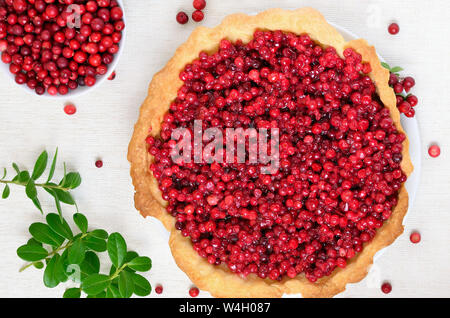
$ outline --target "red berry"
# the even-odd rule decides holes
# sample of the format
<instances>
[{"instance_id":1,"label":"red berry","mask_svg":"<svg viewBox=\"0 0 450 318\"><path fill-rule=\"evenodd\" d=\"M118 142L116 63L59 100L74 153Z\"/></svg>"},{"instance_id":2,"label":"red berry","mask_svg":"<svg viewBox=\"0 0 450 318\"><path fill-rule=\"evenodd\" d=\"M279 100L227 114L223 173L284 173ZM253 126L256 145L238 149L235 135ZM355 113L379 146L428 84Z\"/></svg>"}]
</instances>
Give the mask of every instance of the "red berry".
<instances>
[{"instance_id":1,"label":"red berry","mask_svg":"<svg viewBox=\"0 0 450 318\"><path fill-rule=\"evenodd\" d=\"M415 107L418 103L418 98L414 95L410 95L406 98L407 102L412 106L410 107Z\"/></svg>"},{"instance_id":2,"label":"red berry","mask_svg":"<svg viewBox=\"0 0 450 318\"><path fill-rule=\"evenodd\" d=\"M405 77L402 84L403 84L403 88L404 87L406 92L409 92L410 89L415 86L415 82L414 78L410 77Z\"/></svg>"},{"instance_id":3,"label":"red berry","mask_svg":"<svg viewBox=\"0 0 450 318\"><path fill-rule=\"evenodd\" d=\"M196 287L192 287L189 291L189 295L192 297L197 297L199 294L199 289Z\"/></svg>"},{"instance_id":4,"label":"red berry","mask_svg":"<svg viewBox=\"0 0 450 318\"><path fill-rule=\"evenodd\" d=\"M103 166L103 161L102 160L98 160L95 162L95 166L98 168L102 168Z\"/></svg>"},{"instance_id":5,"label":"red berry","mask_svg":"<svg viewBox=\"0 0 450 318\"><path fill-rule=\"evenodd\" d=\"M404 88L402 84L400 83L396 83L394 86L394 90L396 94L399 94L403 92Z\"/></svg>"},{"instance_id":6,"label":"red berry","mask_svg":"<svg viewBox=\"0 0 450 318\"><path fill-rule=\"evenodd\" d=\"M194 0L193 3L193 7L198 10L203 10L206 6L206 1L204 0Z\"/></svg>"},{"instance_id":7,"label":"red berry","mask_svg":"<svg viewBox=\"0 0 450 318\"><path fill-rule=\"evenodd\" d=\"M195 22L199 22L203 20L204 18L204 13L202 11L198 10L197 10L192 13L192 17Z\"/></svg>"},{"instance_id":8,"label":"red berry","mask_svg":"<svg viewBox=\"0 0 450 318\"><path fill-rule=\"evenodd\" d=\"M189 19L188 15L184 12L179 12L176 17L177 22L180 24L186 24L189 20Z\"/></svg>"},{"instance_id":9,"label":"red berry","mask_svg":"<svg viewBox=\"0 0 450 318\"><path fill-rule=\"evenodd\" d=\"M67 115L71 115L75 114L77 109L76 108L73 104L69 104L64 107L64 111Z\"/></svg>"},{"instance_id":10,"label":"red berry","mask_svg":"<svg viewBox=\"0 0 450 318\"><path fill-rule=\"evenodd\" d=\"M115 79L116 77L116 73L114 70L108 78L109 81L110 79L110 81Z\"/></svg>"},{"instance_id":11,"label":"red berry","mask_svg":"<svg viewBox=\"0 0 450 318\"><path fill-rule=\"evenodd\" d=\"M161 285L157 285L155 288L155 292L158 294L162 294L163 290L163 286Z\"/></svg>"},{"instance_id":12,"label":"red berry","mask_svg":"<svg viewBox=\"0 0 450 318\"><path fill-rule=\"evenodd\" d=\"M439 156L441 151L439 146L437 145L431 145L428 150L429 155L434 158L435 158Z\"/></svg>"},{"instance_id":13,"label":"red berry","mask_svg":"<svg viewBox=\"0 0 450 318\"><path fill-rule=\"evenodd\" d=\"M419 243L421 240L421 234L417 232L412 232L414 233L411 233L410 237L410 241L415 244Z\"/></svg>"},{"instance_id":14,"label":"red berry","mask_svg":"<svg viewBox=\"0 0 450 318\"><path fill-rule=\"evenodd\" d=\"M392 287L390 283L386 282L387 283L383 283L381 287L382 292L386 294L388 294L392 291Z\"/></svg>"},{"instance_id":15,"label":"red berry","mask_svg":"<svg viewBox=\"0 0 450 318\"><path fill-rule=\"evenodd\" d=\"M400 29L398 24L396 23L391 23L388 28L388 32L393 35L398 34Z\"/></svg>"}]
</instances>

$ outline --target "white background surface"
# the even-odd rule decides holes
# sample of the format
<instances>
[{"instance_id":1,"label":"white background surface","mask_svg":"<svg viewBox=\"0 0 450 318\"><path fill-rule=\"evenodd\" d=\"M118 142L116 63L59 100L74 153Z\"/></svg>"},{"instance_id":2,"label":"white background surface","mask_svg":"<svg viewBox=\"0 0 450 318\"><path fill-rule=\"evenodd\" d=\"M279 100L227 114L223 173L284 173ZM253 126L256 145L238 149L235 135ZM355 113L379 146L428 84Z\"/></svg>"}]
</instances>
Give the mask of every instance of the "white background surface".
<instances>
[{"instance_id":1,"label":"white background surface","mask_svg":"<svg viewBox=\"0 0 450 318\"><path fill-rule=\"evenodd\" d=\"M44 148L51 153L59 145L60 159L68 162L68 167L79 171L83 178L82 186L74 192L80 210L87 215L92 227L103 227L110 232L118 231L125 235L130 248L153 258L153 269L147 275L154 288L159 282L164 285L164 293L160 296L152 292L152 297L186 297L191 284L185 274L175 265L168 248L165 234L154 220L144 220L133 207L133 193L126 156L128 143L151 77L165 64L179 45L184 42L196 25L192 22L184 26L175 23L175 14L181 9L192 11L191 0L125 0L128 33L125 50L117 68L117 78L113 81L108 81L88 95L66 102L73 102L78 110L75 116L67 116L63 111L64 101L51 101L23 93L22 89L9 81L5 74L0 74L0 167L9 167L14 160L23 168L31 169L35 159ZM413 91L421 99L417 109L422 141L423 166L421 182L414 206L410 211L404 234L383 255L372 268L370 275L360 283L351 285L338 297L450 297L450 194L450 173L448 151L450 144L449 107L450 35L450 2L445 0L415 1L254 0L208 0L204 25L215 26L228 14L239 12L254 12L273 7L296 8L309 5L317 8L331 21L367 39L391 65L400 65L416 78L417 84ZM0 297L60 297L66 286L48 290L42 283L42 272L31 268L21 274L17 270L24 264L16 255L16 249L28 239L27 227L33 222L43 220L39 213L25 196L23 187L12 187L10 199L0 202ZM432 159L425 154L431 142L438 142L443 150L440 158ZM387 26L392 20L400 24L400 33L394 37L387 33ZM422 242L418 245L410 244L409 233L418 229L422 235ZM384 280L392 282L393 292L387 296L381 293L380 286ZM43 200L45 211L54 212L53 202ZM95 168L94 161L101 157L105 163L102 169ZM74 211L70 206L64 206L66 217ZM209 296L204 291L199 296Z\"/></svg>"}]
</instances>

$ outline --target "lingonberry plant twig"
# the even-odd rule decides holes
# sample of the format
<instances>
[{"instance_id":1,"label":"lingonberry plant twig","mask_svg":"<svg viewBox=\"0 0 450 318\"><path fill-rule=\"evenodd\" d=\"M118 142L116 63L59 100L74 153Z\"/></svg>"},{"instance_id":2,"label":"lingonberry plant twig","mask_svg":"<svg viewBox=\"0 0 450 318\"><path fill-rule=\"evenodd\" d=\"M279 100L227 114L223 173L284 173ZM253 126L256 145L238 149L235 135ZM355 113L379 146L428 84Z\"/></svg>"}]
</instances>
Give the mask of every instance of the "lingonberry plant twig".
<instances>
[{"instance_id":1,"label":"lingonberry plant twig","mask_svg":"<svg viewBox=\"0 0 450 318\"><path fill-rule=\"evenodd\" d=\"M32 172L25 170L21 171L16 163L11 164L17 174L12 180L5 180L7 173L5 168L0 183L6 184L2 196L5 200L10 194L9 184L25 186L26 194L43 214L42 208L37 196L37 188L42 188L54 197L58 213L47 213L44 223L39 222L31 224L28 231L32 236L25 245L18 248L17 255L22 259L28 262L19 270L22 271L33 266L38 269L45 268L43 280L46 287L53 288L70 280L80 285L67 289L63 297L68 298L80 298L83 291L89 297L127 298L133 295L146 296L151 293L151 286L147 279L136 272L148 272L151 268L151 259L147 257L141 257L136 252L128 251L126 242L121 234L115 233L110 235L103 229L88 230L88 220L82 213L73 214L73 220L80 232L76 235L62 215L61 202L77 206L70 192L81 184L81 176L75 172L67 173L64 163L64 176L58 184L52 182L57 159L57 149L46 181L41 183L36 182L45 172L48 161L48 155L45 150L37 159ZM107 251L112 264L108 275L100 274L100 260L97 254Z\"/></svg>"},{"instance_id":2,"label":"lingonberry plant twig","mask_svg":"<svg viewBox=\"0 0 450 318\"><path fill-rule=\"evenodd\" d=\"M122 235L118 233L108 234L105 230L99 229L88 231L88 220L82 213L74 213L73 220L81 233L75 235L65 219L54 213L46 215L46 223L34 223L29 227L29 231L32 236L25 245L18 248L17 252L18 256L29 263L23 266L20 272L32 266L42 270L45 266L43 281L46 287L53 288L70 280L79 284L79 287L68 288L64 294L64 298L80 298L83 291L90 298L127 298L135 294L139 296L148 296L151 291L151 286L147 279L136 272L148 272L151 268L151 260L147 257L141 257L135 252L127 251L127 245ZM107 251L112 264L109 275L100 274L100 260L97 254Z\"/></svg>"},{"instance_id":3,"label":"lingonberry plant twig","mask_svg":"<svg viewBox=\"0 0 450 318\"><path fill-rule=\"evenodd\" d=\"M81 183L81 178L79 172L73 172L67 173L65 162L64 165L64 175L60 182L57 184L52 181L56 166L58 149L56 149L48 174L46 181L38 183L36 182L44 173L47 167L48 161L48 153L45 151L42 152L35 162L33 171L31 173L27 170L20 170L17 164L13 162L12 166L16 173L15 177L10 180L5 180L7 173L6 167L4 168L4 172L0 182L5 185L2 195L3 200L10 196L10 185L16 185L25 187L25 191L28 198L30 198L35 206L43 213L42 207L38 197L37 189L41 188L53 196L59 214L62 215L61 208L61 202L70 205L74 205L78 211L77 205L70 191L78 187Z\"/></svg>"}]
</instances>

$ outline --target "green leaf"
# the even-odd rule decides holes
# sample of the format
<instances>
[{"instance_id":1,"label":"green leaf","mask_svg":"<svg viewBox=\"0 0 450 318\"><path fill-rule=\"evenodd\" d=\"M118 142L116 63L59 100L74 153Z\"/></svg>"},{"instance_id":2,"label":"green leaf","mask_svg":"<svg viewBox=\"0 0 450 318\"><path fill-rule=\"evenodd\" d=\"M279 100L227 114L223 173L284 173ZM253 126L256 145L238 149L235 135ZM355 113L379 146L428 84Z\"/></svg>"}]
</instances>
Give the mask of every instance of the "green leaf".
<instances>
[{"instance_id":1,"label":"green leaf","mask_svg":"<svg viewBox=\"0 0 450 318\"><path fill-rule=\"evenodd\" d=\"M68 260L69 264L78 264L82 263L85 257L85 254L86 250L84 244L81 240L77 240L73 242L73 244L69 247L68 252Z\"/></svg>"},{"instance_id":2,"label":"green leaf","mask_svg":"<svg viewBox=\"0 0 450 318\"><path fill-rule=\"evenodd\" d=\"M89 236L84 239L84 241L86 246L90 249L97 252L103 252L107 250L107 244L105 240L104 239L100 239L93 237L89 237Z\"/></svg>"},{"instance_id":3,"label":"green leaf","mask_svg":"<svg viewBox=\"0 0 450 318\"><path fill-rule=\"evenodd\" d=\"M86 217L82 214L81 213L77 213L73 215L73 219L75 223L78 227L83 233L86 233L88 229L88 221Z\"/></svg>"},{"instance_id":4,"label":"green leaf","mask_svg":"<svg viewBox=\"0 0 450 318\"><path fill-rule=\"evenodd\" d=\"M55 277L61 282L66 282L68 279L68 274L66 271L66 264L68 256L68 252L67 249L66 249L61 256L57 262L55 266Z\"/></svg>"},{"instance_id":5,"label":"green leaf","mask_svg":"<svg viewBox=\"0 0 450 318\"><path fill-rule=\"evenodd\" d=\"M32 265L37 269L41 269L44 268L44 263L42 262L37 262Z\"/></svg>"},{"instance_id":6,"label":"green leaf","mask_svg":"<svg viewBox=\"0 0 450 318\"><path fill-rule=\"evenodd\" d=\"M51 166L49 173L49 175L47 181L48 182L52 179L55 171L57 158L58 150L58 148L56 148L56 149Z\"/></svg>"},{"instance_id":7,"label":"green leaf","mask_svg":"<svg viewBox=\"0 0 450 318\"><path fill-rule=\"evenodd\" d=\"M22 259L26 261L33 262L41 260L47 257L48 255L48 251L44 248L40 246L31 244L27 244L22 246L17 249L17 255Z\"/></svg>"},{"instance_id":8,"label":"green leaf","mask_svg":"<svg viewBox=\"0 0 450 318\"><path fill-rule=\"evenodd\" d=\"M89 236L104 240L106 240L108 238L108 234L105 230L99 229L95 230L94 230L89 233Z\"/></svg>"},{"instance_id":9,"label":"green leaf","mask_svg":"<svg viewBox=\"0 0 450 318\"><path fill-rule=\"evenodd\" d=\"M121 295L123 298L127 298L131 297L134 291L134 282L132 277L132 273L126 271L122 271L119 276L119 291Z\"/></svg>"},{"instance_id":10,"label":"green leaf","mask_svg":"<svg viewBox=\"0 0 450 318\"><path fill-rule=\"evenodd\" d=\"M87 298L106 298L106 292L104 291L100 292L99 294L95 295L88 295Z\"/></svg>"},{"instance_id":11,"label":"green leaf","mask_svg":"<svg viewBox=\"0 0 450 318\"><path fill-rule=\"evenodd\" d=\"M53 288L57 286L60 282L57 277L56 272L57 274L57 263L59 260L60 256L59 254L55 254L48 263L46 268L44 272L44 276L43 281L44 279L44 285L49 288Z\"/></svg>"},{"instance_id":12,"label":"green leaf","mask_svg":"<svg viewBox=\"0 0 450 318\"><path fill-rule=\"evenodd\" d=\"M137 252L133 251L128 251L126 256L125 261L127 263L129 262L135 258L139 256Z\"/></svg>"},{"instance_id":13,"label":"green leaf","mask_svg":"<svg viewBox=\"0 0 450 318\"><path fill-rule=\"evenodd\" d=\"M54 198L56 207L59 215L61 219L63 218L62 214L62 210L59 198L58 197L55 192L53 196ZM53 190L52 190L53 192L55 191Z\"/></svg>"},{"instance_id":14,"label":"green leaf","mask_svg":"<svg viewBox=\"0 0 450 318\"><path fill-rule=\"evenodd\" d=\"M81 292L80 288L70 288L66 290L63 295L63 298L80 298L81 296Z\"/></svg>"},{"instance_id":15,"label":"green leaf","mask_svg":"<svg viewBox=\"0 0 450 318\"><path fill-rule=\"evenodd\" d=\"M0 178L0 180L2 180L6 177L7 173L7 172L6 168L3 168L4 173L3 174L2 178Z\"/></svg>"},{"instance_id":16,"label":"green leaf","mask_svg":"<svg viewBox=\"0 0 450 318\"><path fill-rule=\"evenodd\" d=\"M32 200L33 204L39 209L42 214L43 214L43 212L40 202L37 197L33 199Z\"/></svg>"},{"instance_id":17,"label":"green leaf","mask_svg":"<svg viewBox=\"0 0 450 318\"><path fill-rule=\"evenodd\" d=\"M26 191L26 195L31 199L33 200L34 199L37 197L37 190L33 179L31 178L30 178L27 183L25 191Z\"/></svg>"},{"instance_id":18,"label":"green leaf","mask_svg":"<svg viewBox=\"0 0 450 318\"><path fill-rule=\"evenodd\" d=\"M135 273L131 274L134 284L134 293L138 296L144 297L149 295L150 294L152 289L150 284L147 279L140 275Z\"/></svg>"},{"instance_id":19,"label":"green leaf","mask_svg":"<svg viewBox=\"0 0 450 318\"><path fill-rule=\"evenodd\" d=\"M30 177L29 172L27 171L23 171L19 173L18 177L18 181L22 183L25 183L29 181Z\"/></svg>"},{"instance_id":20,"label":"green leaf","mask_svg":"<svg viewBox=\"0 0 450 318\"><path fill-rule=\"evenodd\" d=\"M40 242L39 242L33 238L30 238L27 242L28 246L29 245L39 246L42 247L42 243Z\"/></svg>"},{"instance_id":21,"label":"green leaf","mask_svg":"<svg viewBox=\"0 0 450 318\"><path fill-rule=\"evenodd\" d=\"M59 246L64 242L64 238L59 235L52 230L47 224L41 223L34 223L29 227L29 231L33 237L34 238L38 241L42 243L48 244L54 246Z\"/></svg>"},{"instance_id":22,"label":"green leaf","mask_svg":"<svg viewBox=\"0 0 450 318\"><path fill-rule=\"evenodd\" d=\"M48 153L45 151L44 150L38 158L35 164L32 175L32 179L35 180L36 180L42 175L46 168L48 160Z\"/></svg>"},{"instance_id":23,"label":"green leaf","mask_svg":"<svg viewBox=\"0 0 450 318\"><path fill-rule=\"evenodd\" d=\"M60 216L59 215L54 213L49 213L51 214L47 214L46 219L47 223L54 232L55 232L61 236L69 240L73 238L73 233L71 229L66 220L61 220Z\"/></svg>"},{"instance_id":24,"label":"green leaf","mask_svg":"<svg viewBox=\"0 0 450 318\"><path fill-rule=\"evenodd\" d=\"M152 265L151 259L148 257L136 257L128 263L128 267L139 272L146 272L150 270Z\"/></svg>"},{"instance_id":25,"label":"green leaf","mask_svg":"<svg viewBox=\"0 0 450 318\"><path fill-rule=\"evenodd\" d=\"M85 255L85 258L84 260L80 265L81 272L88 275L94 274L98 274L100 270L100 262L99 258L96 253L95 253L91 251L87 251Z\"/></svg>"},{"instance_id":26,"label":"green leaf","mask_svg":"<svg viewBox=\"0 0 450 318\"><path fill-rule=\"evenodd\" d=\"M8 184L6 184L2 194L2 199L5 199L9 197L10 193L10 188Z\"/></svg>"},{"instance_id":27,"label":"green leaf","mask_svg":"<svg viewBox=\"0 0 450 318\"><path fill-rule=\"evenodd\" d=\"M111 284L107 289L106 294L106 298L121 298L121 296L118 287L114 286L116 285Z\"/></svg>"},{"instance_id":28,"label":"green leaf","mask_svg":"<svg viewBox=\"0 0 450 318\"><path fill-rule=\"evenodd\" d=\"M404 70L402 69L404 68L397 66L393 67L390 71L393 73L397 73Z\"/></svg>"},{"instance_id":29,"label":"green leaf","mask_svg":"<svg viewBox=\"0 0 450 318\"><path fill-rule=\"evenodd\" d=\"M61 186L65 188L74 189L78 187L81 183L81 177L79 173L77 172L71 172L66 175L66 177L61 181L60 186Z\"/></svg>"},{"instance_id":30,"label":"green leaf","mask_svg":"<svg viewBox=\"0 0 450 318\"><path fill-rule=\"evenodd\" d=\"M21 174L20 173L20 169L19 169L17 164L16 163L12 163L12 166L15 171L16 171L17 175Z\"/></svg>"},{"instance_id":31,"label":"green leaf","mask_svg":"<svg viewBox=\"0 0 450 318\"><path fill-rule=\"evenodd\" d=\"M386 63L385 62L381 62L381 64L382 66L390 71L391 70L390 66Z\"/></svg>"},{"instance_id":32,"label":"green leaf","mask_svg":"<svg viewBox=\"0 0 450 318\"><path fill-rule=\"evenodd\" d=\"M100 293L106 289L110 284L110 277L106 275L98 274L93 274L83 279L81 287L84 292L89 295L96 295Z\"/></svg>"},{"instance_id":33,"label":"green leaf","mask_svg":"<svg viewBox=\"0 0 450 318\"><path fill-rule=\"evenodd\" d=\"M60 199L58 200L66 204L73 205L75 205L75 201L70 193L66 191L60 190L62 189L48 188L44 187L44 190L50 194L55 198L56 198ZM57 186L56 184L52 183L48 183L45 185L50 186Z\"/></svg>"},{"instance_id":34,"label":"green leaf","mask_svg":"<svg viewBox=\"0 0 450 318\"><path fill-rule=\"evenodd\" d=\"M119 268L123 263L125 259L127 251L127 246L125 241L123 237L118 233L112 233L109 237L108 239L107 248L109 256L113 264L116 268Z\"/></svg>"}]
</instances>

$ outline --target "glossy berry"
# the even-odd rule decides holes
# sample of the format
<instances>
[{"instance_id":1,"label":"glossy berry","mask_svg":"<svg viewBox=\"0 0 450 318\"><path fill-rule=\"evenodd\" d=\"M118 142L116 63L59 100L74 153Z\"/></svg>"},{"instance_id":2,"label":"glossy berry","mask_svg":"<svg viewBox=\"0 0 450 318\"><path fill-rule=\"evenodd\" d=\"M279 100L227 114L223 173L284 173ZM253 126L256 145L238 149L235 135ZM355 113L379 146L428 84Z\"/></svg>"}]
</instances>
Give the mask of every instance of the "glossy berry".
<instances>
[{"instance_id":1,"label":"glossy berry","mask_svg":"<svg viewBox=\"0 0 450 318\"><path fill-rule=\"evenodd\" d=\"M189 20L189 19L188 15L184 12L179 12L176 17L177 22L180 24L186 24Z\"/></svg>"},{"instance_id":2,"label":"glossy berry","mask_svg":"<svg viewBox=\"0 0 450 318\"><path fill-rule=\"evenodd\" d=\"M191 289L190 287L189 294L192 297L197 297L199 294L199 289L196 287L192 287Z\"/></svg>"},{"instance_id":3,"label":"glossy berry","mask_svg":"<svg viewBox=\"0 0 450 318\"><path fill-rule=\"evenodd\" d=\"M429 155L434 158L438 157L440 155L441 151L439 146L437 145L431 145L428 150Z\"/></svg>"},{"instance_id":4,"label":"glossy berry","mask_svg":"<svg viewBox=\"0 0 450 318\"><path fill-rule=\"evenodd\" d=\"M161 285L157 285L155 288L155 292L158 294L162 294L163 290L163 286Z\"/></svg>"},{"instance_id":5,"label":"glossy berry","mask_svg":"<svg viewBox=\"0 0 450 318\"><path fill-rule=\"evenodd\" d=\"M103 161L102 160L98 160L95 162L95 166L98 168L102 168L103 166Z\"/></svg>"},{"instance_id":6,"label":"glossy berry","mask_svg":"<svg viewBox=\"0 0 450 318\"><path fill-rule=\"evenodd\" d=\"M414 233L411 233L410 237L410 241L415 244L419 243L421 240L421 234L417 232L412 232Z\"/></svg>"},{"instance_id":7,"label":"glossy berry","mask_svg":"<svg viewBox=\"0 0 450 318\"><path fill-rule=\"evenodd\" d=\"M388 32L393 35L398 34L400 30L399 25L396 23L391 23L388 28Z\"/></svg>"},{"instance_id":8,"label":"glossy berry","mask_svg":"<svg viewBox=\"0 0 450 318\"><path fill-rule=\"evenodd\" d=\"M386 282L382 284L381 289L383 293L388 294L392 291L392 285L390 283Z\"/></svg>"},{"instance_id":9,"label":"glossy berry","mask_svg":"<svg viewBox=\"0 0 450 318\"><path fill-rule=\"evenodd\" d=\"M197 10L203 10L206 6L206 0L194 0L193 3L193 7Z\"/></svg>"},{"instance_id":10,"label":"glossy berry","mask_svg":"<svg viewBox=\"0 0 450 318\"><path fill-rule=\"evenodd\" d=\"M114 70L108 78L108 80L112 81L113 80L116 78L116 73Z\"/></svg>"},{"instance_id":11,"label":"glossy berry","mask_svg":"<svg viewBox=\"0 0 450 318\"><path fill-rule=\"evenodd\" d=\"M204 13L202 11L198 10L197 10L192 13L192 18L195 22L199 22L203 20L204 18Z\"/></svg>"},{"instance_id":12,"label":"glossy berry","mask_svg":"<svg viewBox=\"0 0 450 318\"><path fill-rule=\"evenodd\" d=\"M64 111L67 115L71 115L75 114L77 109L76 108L73 104L67 104L69 105L65 105L64 110Z\"/></svg>"}]
</instances>

